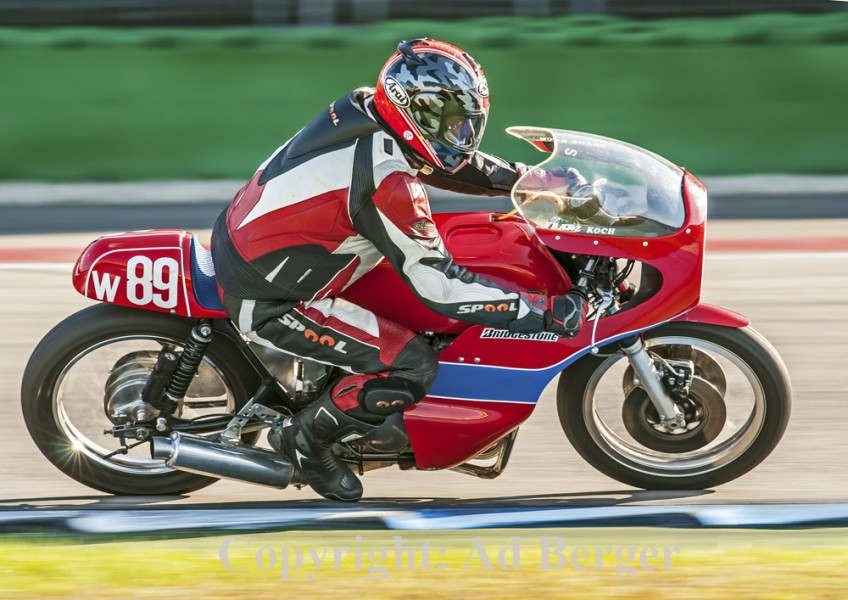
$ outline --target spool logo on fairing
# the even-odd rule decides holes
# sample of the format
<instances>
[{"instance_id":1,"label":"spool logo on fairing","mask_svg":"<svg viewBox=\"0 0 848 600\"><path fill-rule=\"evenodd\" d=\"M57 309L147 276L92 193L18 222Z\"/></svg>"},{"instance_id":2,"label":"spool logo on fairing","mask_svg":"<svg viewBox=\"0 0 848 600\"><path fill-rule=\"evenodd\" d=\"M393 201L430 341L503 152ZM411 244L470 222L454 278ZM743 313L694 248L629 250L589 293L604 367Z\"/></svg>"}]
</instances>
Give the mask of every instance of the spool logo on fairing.
<instances>
[{"instance_id":1,"label":"spool logo on fairing","mask_svg":"<svg viewBox=\"0 0 848 600\"><path fill-rule=\"evenodd\" d=\"M398 106L404 108L409 106L410 102L409 96L400 83L392 77L386 77L384 86L390 100Z\"/></svg>"}]
</instances>

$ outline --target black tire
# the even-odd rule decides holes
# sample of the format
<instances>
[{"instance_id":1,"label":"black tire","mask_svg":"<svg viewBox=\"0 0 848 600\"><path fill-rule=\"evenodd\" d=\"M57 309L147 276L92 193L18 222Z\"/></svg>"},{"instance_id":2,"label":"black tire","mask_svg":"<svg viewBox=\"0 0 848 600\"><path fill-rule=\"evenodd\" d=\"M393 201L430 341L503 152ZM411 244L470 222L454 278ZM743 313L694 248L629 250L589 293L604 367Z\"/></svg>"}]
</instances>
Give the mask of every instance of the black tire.
<instances>
[{"instance_id":1,"label":"black tire","mask_svg":"<svg viewBox=\"0 0 848 600\"><path fill-rule=\"evenodd\" d=\"M120 472L82 453L72 451L72 441L64 431L54 412L53 400L54 392L66 367L82 352L102 342L121 336L155 336L181 343L187 337L195 321L172 315L107 304L98 304L76 313L55 326L37 346L29 360L23 378L21 399L24 419L31 436L44 455L68 476L94 489L117 495L180 495L208 486L218 479L190 473L171 470L153 473ZM224 335L216 334L205 355L219 368L232 395L237 410L250 399L249 385L255 384L256 372L230 339ZM102 387L92 392L92 402L103 404Z\"/></svg>"},{"instance_id":2,"label":"black tire","mask_svg":"<svg viewBox=\"0 0 848 600\"><path fill-rule=\"evenodd\" d=\"M682 337L703 340L721 347L739 358L750 370L759 382L764 400L764 413L758 431L752 426L750 435L757 435L745 448L740 447L740 454L728 462L713 466L707 464L698 469L674 471L632 461L612 445L598 442L591 434L586 414L594 414L588 388L596 371L602 367L606 358L591 356L585 357L561 373L558 389L558 411L562 427L573 446L588 463L610 477L628 485L650 490L686 490L711 488L735 479L751 470L768 456L782 437L790 415L791 403L791 388L786 367L773 347L752 328L733 328L697 323L680 322L662 326L645 334L646 344L652 339L663 337ZM594 422L591 429L601 438L600 428ZM667 458L672 461L681 454L667 453Z\"/></svg>"}]
</instances>

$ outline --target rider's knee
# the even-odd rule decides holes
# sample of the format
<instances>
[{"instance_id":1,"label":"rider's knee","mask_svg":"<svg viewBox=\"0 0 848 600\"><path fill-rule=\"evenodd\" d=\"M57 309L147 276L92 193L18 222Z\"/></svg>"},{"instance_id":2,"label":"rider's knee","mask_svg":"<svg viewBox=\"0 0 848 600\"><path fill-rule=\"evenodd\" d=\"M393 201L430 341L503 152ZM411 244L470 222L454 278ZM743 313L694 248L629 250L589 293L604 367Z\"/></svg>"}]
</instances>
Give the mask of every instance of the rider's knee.
<instances>
[{"instance_id":1,"label":"rider's knee","mask_svg":"<svg viewBox=\"0 0 848 600\"><path fill-rule=\"evenodd\" d=\"M363 409L369 413L377 415L385 416L402 411L423 399L426 393L419 383L400 377L390 376L371 379L365 383L359 396L360 403Z\"/></svg>"}]
</instances>

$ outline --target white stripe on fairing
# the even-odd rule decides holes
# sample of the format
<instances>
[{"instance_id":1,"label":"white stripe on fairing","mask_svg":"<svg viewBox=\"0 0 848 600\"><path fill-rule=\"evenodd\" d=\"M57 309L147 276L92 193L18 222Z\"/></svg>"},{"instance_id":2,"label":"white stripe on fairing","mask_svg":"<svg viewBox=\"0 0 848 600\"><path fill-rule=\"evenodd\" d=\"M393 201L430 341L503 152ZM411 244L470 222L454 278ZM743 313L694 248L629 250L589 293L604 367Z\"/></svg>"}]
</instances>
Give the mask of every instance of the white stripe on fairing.
<instances>
[{"instance_id":1,"label":"white stripe on fairing","mask_svg":"<svg viewBox=\"0 0 848 600\"><path fill-rule=\"evenodd\" d=\"M457 279L451 279L437 269L421 264L420 260L424 258L444 258L444 254L436 250L430 250L407 236L378 209L377 213L392 242L399 248L404 256L403 270L418 294L422 297L440 304L450 304L466 302L482 302L516 300L520 297L517 293L504 293L501 289L488 287L477 283L466 283Z\"/></svg>"},{"instance_id":2,"label":"white stripe on fairing","mask_svg":"<svg viewBox=\"0 0 848 600\"><path fill-rule=\"evenodd\" d=\"M350 302L341 298L332 299L328 298L306 304L306 308L311 308L317 310L327 318L332 317L337 319L370 335L375 338L379 337L379 327L377 318L373 313Z\"/></svg>"},{"instance_id":3,"label":"white stripe on fairing","mask_svg":"<svg viewBox=\"0 0 848 600\"><path fill-rule=\"evenodd\" d=\"M255 300L243 300L240 308L238 322L238 327L244 334L253 331L253 317L255 306Z\"/></svg>"},{"instance_id":4,"label":"white stripe on fairing","mask_svg":"<svg viewBox=\"0 0 848 600\"><path fill-rule=\"evenodd\" d=\"M534 401L500 400L473 398L453 397L441 395L428 395L427 398L432 399L446 400L470 402L502 403L509 403L529 405L533 406L538 403L538 398Z\"/></svg>"},{"instance_id":5,"label":"white stripe on fairing","mask_svg":"<svg viewBox=\"0 0 848 600\"><path fill-rule=\"evenodd\" d=\"M508 371L513 371L539 373L550 372L550 378L542 388L546 387L557 373L561 371L568 364L583 357L592 346L588 345L576 351L557 363L542 368L525 368L450 362L440 362L440 365L446 365L464 367L470 367ZM539 397L532 401L520 401L501 399L492 399L468 398L456 396L447 396L439 394L431 397L463 401L478 402L509 403L534 404L538 403ZM645 328L630 331L597 341L596 345L602 345L628 336L636 333L648 331L672 321L681 315L679 315L670 319Z\"/></svg>"},{"instance_id":6,"label":"white stripe on fairing","mask_svg":"<svg viewBox=\"0 0 848 600\"><path fill-rule=\"evenodd\" d=\"M497 365L490 365L460 362L454 362L440 361L440 365L448 365L462 367L467 367L516 371L537 372L541 372L555 369L563 365L576 356L591 350L592 345L590 344L573 352L561 361L545 367L531 368L513 367ZM632 330L614 335L607 338L596 340L595 346L600 347L633 334L646 332L673 321L689 311L685 311L669 319L643 328ZM593 323L593 321L589 321L586 323Z\"/></svg>"},{"instance_id":7,"label":"white stripe on fairing","mask_svg":"<svg viewBox=\"0 0 848 600\"><path fill-rule=\"evenodd\" d=\"M416 171L410 166L397 149L397 142L385 134L377 133L372 136L372 159L374 182L375 189L379 187L384 180L390 175L395 172L401 172L412 176L416 176ZM393 150L393 155L387 155L384 151L385 140L390 140Z\"/></svg>"},{"instance_id":8,"label":"white stripe on fairing","mask_svg":"<svg viewBox=\"0 0 848 600\"><path fill-rule=\"evenodd\" d=\"M351 146L320 155L268 181L265 185L259 200L239 225L239 229L256 219L274 211L334 190L343 190L349 187L353 164L355 146Z\"/></svg>"}]
</instances>

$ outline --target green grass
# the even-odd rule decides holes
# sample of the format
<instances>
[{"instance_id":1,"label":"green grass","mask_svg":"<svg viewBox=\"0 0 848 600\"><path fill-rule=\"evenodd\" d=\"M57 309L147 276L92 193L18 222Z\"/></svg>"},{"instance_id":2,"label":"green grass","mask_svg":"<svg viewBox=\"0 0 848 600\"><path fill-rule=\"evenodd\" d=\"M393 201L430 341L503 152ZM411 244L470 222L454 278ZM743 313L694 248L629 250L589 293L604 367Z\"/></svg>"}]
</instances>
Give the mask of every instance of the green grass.
<instances>
[{"instance_id":1,"label":"green grass","mask_svg":"<svg viewBox=\"0 0 848 600\"><path fill-rule=\"evenodd\" d=\"M402 36L426 35L443 37L466 47L486 68L492 93L492 112L483 150L531 163L540 157L529 147L502 132L509 125L539 125L595 132L647 147L700 174L779 173L848 173L848 76L848 12L826 15L762 15L758 17L633 22L615 18L527 19L491 19L454 23L401 22L361 28L318 30L103 30L77 29L0 31L0 179L107 180L211 178L246 178L268 154L333 100L359 85L373 85L380 66Z\"/></svg>"},{"instance_id":2,"label":"green grass","mask_svg":"<svg viewBox=\"0 0 848 600\"><path fill-rule=\"evenodd\" d=\"M497 598L542 597L669 599L743 598L824 600L843 597L848 559L848 531L841 529L764 531L758 530L574 529L406 532L287 532L166 540L87 543L83 540L38 541L32 537L0 540L0 597L84 597L94 599L124 597L175 597L182 594L206 598L337 597L341 592L350 597L411 598ZM551 552L543 569L544 537L551 549L561 542L569 562L576 547L585 547L584 555L578 549L577 564L561 564ZM511 548L518 537L518 568L500 568L498 555L505 546ZM401 536L403 546L414 549L413 568L408 568L409 555L396 564L394 536ZM324 557L321 570L316 571L309 549ZM513 566L513 553L504 550L502 566ZM338 546L351 548L335 562L334 549ZM430 544L428 568L423 564L423 544ZM288 571L282 569L282 556L289 556ZM305 558L297 569L297 552Z\"/></svg>"}]
</instances>

